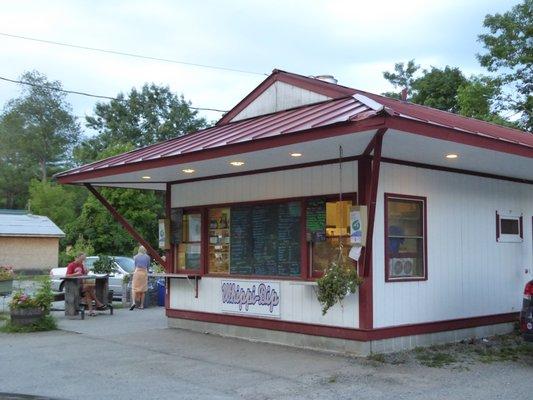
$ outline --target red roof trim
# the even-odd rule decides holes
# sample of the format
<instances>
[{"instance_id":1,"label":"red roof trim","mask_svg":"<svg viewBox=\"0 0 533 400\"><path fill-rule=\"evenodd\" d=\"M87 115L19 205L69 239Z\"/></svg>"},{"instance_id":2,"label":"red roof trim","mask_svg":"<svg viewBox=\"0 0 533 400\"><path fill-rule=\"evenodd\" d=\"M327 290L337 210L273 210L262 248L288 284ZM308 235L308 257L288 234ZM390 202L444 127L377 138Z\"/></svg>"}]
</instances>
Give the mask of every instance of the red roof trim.
<instances>
[{"instance_id":1,"label":"red roof trim","mask_svg":"<svg viewBox=\"0 0 533 400\"><path fill-rule=\"evenodd\" d=\"M217 127L229 123L237 115L256 99L269 87L277 81L279 81L327 96L333 98L337 98L349 95L354 94L355 90L350 88L299 75L275 69L272 74L263 81L251 92L216 123Z\"/></svg>"},{"instance_id":2,"label":"red roof trim","mask_svg":"<svg viewBox=\"0 0 533 400\"><path fill-rule=\"evenodd\" d=\"M504 141L489 136L474 134L444 126L436 125L429 122L419 121L401 117L386 117L386 126L389 128L433 138L450 141L487 149L516 155L531 158L533 158L533 147L509 141Z\"/></svg>"}]
</instances>

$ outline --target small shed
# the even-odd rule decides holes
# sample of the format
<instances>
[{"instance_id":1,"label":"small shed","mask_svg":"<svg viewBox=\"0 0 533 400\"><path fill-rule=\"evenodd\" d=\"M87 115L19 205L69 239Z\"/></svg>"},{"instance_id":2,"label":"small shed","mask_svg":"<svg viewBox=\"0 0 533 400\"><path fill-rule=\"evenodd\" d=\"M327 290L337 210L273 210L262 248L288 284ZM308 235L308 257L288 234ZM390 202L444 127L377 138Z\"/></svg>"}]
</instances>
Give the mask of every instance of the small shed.
<instances>
[{"instance_id":1,"label":"small shed","mask_svg":"<svg viewBox=\"0 0 533 400\"><path fill-rule=\"evenodd\" d=\"M0 210L0 265L9 265L13 267L15 271L34 271L58 267L58 261L59 239L65 236L64 232L47 217L30 214L23 210Z\"/></svg>"},{"instance_id":2,"label":"small shed","mask_svg":"<svg viewBox=\"0 0 533 400\"><path fill-rule=\"evenodd\" d=\"M386 97L315 78L276 70L216 123L214 127L76 168L57 175L59 183L85 185L138 241L147 243L98 191L97 186L160 190L166 192L167 223L171 227L165 261L148 245L149 254L168 268L166 312L170 326L285 344L363 354L373 351L389 351L508 331L518 316L524 283L531 278L533 263L533 134ZM367 210L367 235L358 260L352 264L365 280L357 293L350 295L323 315L316 294L316 281L324 272L341 240L350 248L351 225L348 210L359 207Z\"/></svg>"}]
</instances>

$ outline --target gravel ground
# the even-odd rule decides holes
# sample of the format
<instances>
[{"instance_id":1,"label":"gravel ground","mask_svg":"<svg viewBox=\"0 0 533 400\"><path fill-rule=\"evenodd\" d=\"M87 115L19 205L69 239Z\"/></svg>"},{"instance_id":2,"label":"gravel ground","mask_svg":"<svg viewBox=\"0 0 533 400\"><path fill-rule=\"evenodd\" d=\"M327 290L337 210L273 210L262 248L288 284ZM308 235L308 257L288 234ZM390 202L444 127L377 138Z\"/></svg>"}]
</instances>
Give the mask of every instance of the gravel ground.
<instances>
[{"instance_id":1,"label":"gravel ground","mask_svg":"<svg viewBox=\"0 0 533 400\"><path fill-rule=\"evenodd\" d=\"M44 395L65 399L130 399L140 397L146 399L280 399L462 399L527 399L533 392L533 368L531 347L527 347L516 337L510 336L495 338L487 342L480 341L361 359L227 338L175 329L167 329L163 309L148 309L140 312L118 309L113 317L105 313L83 321L66 319L58 312L59 331L30 334L0 334L0 391Z\"/></svg>"}]
</instances>

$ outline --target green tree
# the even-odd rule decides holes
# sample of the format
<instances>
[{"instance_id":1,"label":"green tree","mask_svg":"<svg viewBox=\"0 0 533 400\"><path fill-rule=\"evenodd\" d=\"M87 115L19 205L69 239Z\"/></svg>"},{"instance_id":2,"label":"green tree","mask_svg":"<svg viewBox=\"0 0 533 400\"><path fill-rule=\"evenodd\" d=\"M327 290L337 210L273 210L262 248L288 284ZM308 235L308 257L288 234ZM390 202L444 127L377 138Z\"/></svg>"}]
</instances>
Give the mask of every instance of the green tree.
<instances>
[{"instance_id":1,"label":"green tree","mask_svg":"<svg viewBox=\"0 0 533 400\"><path fill-rule=\"evenodd\" d=\"M401 63L395 63L395 72L384 72L383 76L397 88L408 87L410 91L408 100L414 103L428 106L438 109L507 126L516 127L514 124L501 117L498 113L499 108L497 102L501 92L499 81L483 76L473 76L467 79L459 69L447 66L443 69L433 67L429 70L425 69L421 71L412 59L406 67ZM388 92L383 95L399 99L399 94Z\"/></svg>"},{"instance_id":2,"label":"green tree","mask_svg":"<svg viewBox=\"0 0 533 400\"><path fill-rule=\"evenodd\" d=\"M490 72L497 73L500 80L507 90L501 101L502 107L520 115L520 127L533 132L533 4L533 0L523 0L523 2L515 6L509 11L502 14L486 15L483 25L490 32L479 35L479 39L483 44L487 52L478 56L481 65L487 68Z\"/></svg>"},{"instance_id":3,"label":"green tree","mask_svg":"<svg viewBox=\"0 0 533 400\"><path fill-rule=\"evenodd\" d=\"M62 84L58 81L49 82L45 75L35 71L24 73L20 79L30 85L23 85L22 96L8 102L0 118L0 141L5 153L15 154L19 161L13 165L19 173L21 168L27 169L27 174L32 175L39 171L40 179L45 183L50 173L62 168L66 160L70 160L70 153L79 136L79 127L65 98L66 94L59 91ZM7 157L7 162L13 161Z\"/></svg>"},{"instance_id":4,"label":"green tree","mask_svg":"<svg viewBox=\"0 0 533 400\"><path fill-rule=\"evenodd\" d=\"M383 77L393 85L399 92L387 92L382 95L397 99L401 99L401 90L405 89L407 90L408 100L412 90L412 86L415 80L415 74L420 70L420 66L416 64L414 58L405 64L403 62L395 63L394 72L390 72L386 71L383 72Z\"/></svg>"},{"instance_id":5,"label":"green tree","mask_svg":"<svg viewBox=\"0 0 533 400\"><path fill-rule=\"evenodd\" d=\"M190 103L185 100L183 96L179 96L171 92L169 88L152 84L145 84L140 91L133 88L127 96L121 93L117 96L117 100L112 100L107 103L99 103L95 106L94 115L86 118L88 127L98 132L97 137L86 139L76 150L76 158L81 162L94 161L103 150L116 144L130 144L136 147L140 147L181 136L198 130L207 126L205 119L198 117L197 112L190 108Z\"/></svg>"},{"instance_id":6,"label":"green tree","mask_svg":"<svg viewBox=\"0 0 533 400\"><path fill-rule=\"evenodd\" d=\"M76 195L66 187L47 181L44 182L34 179L30 182L29 189L30 198L29 203L29 207L32 213L40 215L44 215L48 217L62 229L66 229L67 225L75 219L76 215Z\"/></svg>"},{"instance_id":7,"label":"green tree","mask_svg":"<svg viewBox=\"0 0 533 400\"><path fill-rule=\"evenodd\" d=\"M433 67L429 70L424 70L423 75L412 82L413 93L411 99L412 102L423 105L450 112L457 113L459 109L457 102L457 92L459 87L467 82L467 80L459 69L447 66L443 69Z\"/></svg>"},{"instance_id":8,"label":"green tree","mask_svg":"<svg viewBox=\"0 0 533 400\"><path fill-rule=\"evenodd\" d=\"M118 222L114 221L108 210L93 196L89 195L83 205L80 215L71 226L67 233L69 244L74 244L80 237L90 242L95 254L122 255L131 255L136 244L135 240L122 227ZM100 188L100 192L137 231L156 248L158 241L158 218L164 214L163 197L154 191L111 188ZM105 158L131 150L134 146L123 144L116 144L97 156L101 158Z\"/></svg>"},{"instance_id":9,"label":"green tree","mask_svg":"<svg viewBox=\"0 0 533 400\"><path fill-rule=\"evenodd\" d=\"M407 65L401 62L394 65L394 72L383 71L383 77L393 85L399 91L383 93L385 96L400 99L400 90L407 89L407 100L417 104L424 105L442 110L456 113L458 112L457 93L460 86L465 85L468 81L459 69L446 66L443 70L432 66L430 70L424 69L420 71L420 66L415 63L415 60L410 60Z\"/></svg>"}]
</instances>

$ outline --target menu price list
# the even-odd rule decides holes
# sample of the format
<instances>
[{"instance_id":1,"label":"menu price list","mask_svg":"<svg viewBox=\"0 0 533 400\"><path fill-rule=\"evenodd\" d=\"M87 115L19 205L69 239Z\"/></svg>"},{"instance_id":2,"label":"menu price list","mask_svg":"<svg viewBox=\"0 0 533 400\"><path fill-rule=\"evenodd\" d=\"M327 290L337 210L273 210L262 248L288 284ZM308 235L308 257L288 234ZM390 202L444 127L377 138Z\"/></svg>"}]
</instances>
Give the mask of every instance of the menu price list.
<instances>
[{"instance_id":1,"label":"menu price list","mask_svg":"<svg viewBox=\"0 0 533 400\"><path fill-rule=\"evenodd\" d=\"M230 270L232 274L250 275L250 274L270 276L276 275L289 276L296 276L300 274L301 205L298 201L288 203L238 207L231 207L231 253Z\"/></svg>"}]
</instances>

